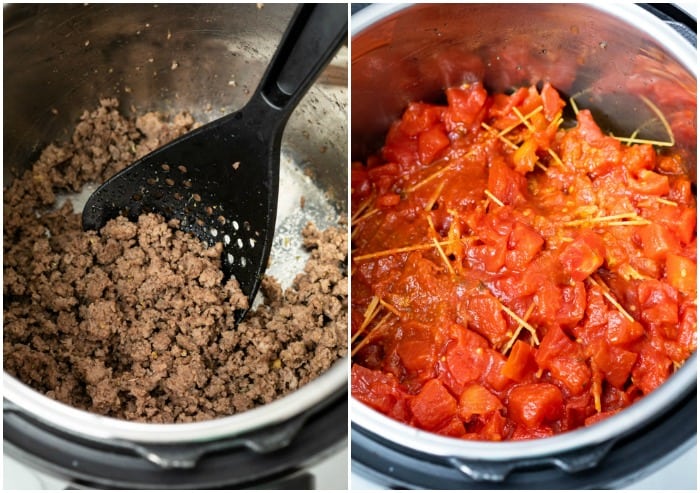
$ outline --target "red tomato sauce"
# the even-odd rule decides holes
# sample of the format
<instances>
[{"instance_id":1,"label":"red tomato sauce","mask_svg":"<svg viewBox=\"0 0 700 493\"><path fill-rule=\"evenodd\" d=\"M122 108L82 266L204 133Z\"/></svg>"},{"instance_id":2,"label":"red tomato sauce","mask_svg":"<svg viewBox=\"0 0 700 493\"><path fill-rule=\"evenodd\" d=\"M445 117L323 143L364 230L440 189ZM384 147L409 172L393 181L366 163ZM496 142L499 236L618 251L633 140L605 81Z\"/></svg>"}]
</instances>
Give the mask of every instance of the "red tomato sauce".
<instances>
[{"instance_id":1,"label":"red tomato sauce","mask_svg":"<svg viewBox=\"0 0 700 493\"><path fill-rule=\"evenodd\" d=\"M391 127L380 153L352 166L352 394L356 399L399 421L442 435L479 440L506 440L545 437L594 423L623 409L661 385L696 349L696 197L680 156L671 151L658 151L650 144L629 144L602 132L587 109L579 110L573 128L562 128L563 100L552 86L521 88L512 94L488 94L479 82L446 90L447 105L412 103Z\"/></svg>"}]
</instances>

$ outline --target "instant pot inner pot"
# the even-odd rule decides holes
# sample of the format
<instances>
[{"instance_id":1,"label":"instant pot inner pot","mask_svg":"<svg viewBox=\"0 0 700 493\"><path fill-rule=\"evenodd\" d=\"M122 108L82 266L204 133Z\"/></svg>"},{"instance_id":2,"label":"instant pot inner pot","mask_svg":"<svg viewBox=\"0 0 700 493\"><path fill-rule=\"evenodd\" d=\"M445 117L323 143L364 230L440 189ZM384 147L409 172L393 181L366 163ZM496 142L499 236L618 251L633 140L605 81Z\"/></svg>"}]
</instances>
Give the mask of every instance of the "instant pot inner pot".
<instances>
[{"instance_id":1,"label":"instant pot inner pot","mask_svg":"<svg viewBox=\"0 0 700 493\"><path fill-rule=\"evenodd\" d=\"M130 116L157 110L171 115L184 110L191 112L197 122L206 123L243 106L252 94L296 6L252 4L142 5L10 5L4 7L4 179L6 184L25 171L48 143L66 140L84 110L94 110L102 97L118 98L121 112ZM347 379L347 361L343 358L313 382L275 402L238 415L199 423L168 425L153 425L103 418L52 401L5 374L5 427L10 426L5 438L16 437L11 448L26 459L54 449L22 449L23 436L55 445L57 437L84 448L85 458L98 449L148 459L152 466L164 457L179 460L193 443L205 444L203 456L232 447L260 453L293 443L299 431L306 443L265 459L272 474L301 466L324 454L346 436L346 426L328 428L327 420L318 417L321 410L339 423L346 423L347 402L344 398ZM304 265L299 231L310 218L321 229L336 224L347 207L347 89L346 66L343 49L290 117L283 137L280 208L270 270L285 286ZM240 470L228 469L206 484L224 484L221 476L240 477L251 482L265 472L260 468L242 465ZM94 471L75 470L84 476L110 474L109 466L96 455ZM55 464L58 470L72 469L56 457L43 456L39 462ZM299 209L302 198L305 214L291 214ZM141 484L155 484L143 475ZM121 473L124 484L132 481Z\"/></svg>"},{"instance_id":2,"label":"instant pot inner pot","mask_svg":"<svg viewBox=\"0 0 700 493\"><path fill-rule=\"evenodd\" d=\"M625 136L642 127L639 137L668 141L668 133L660 122L649 123L655 116L645 97L664 114L673 132L676 148L685 155L687 163L696 163L697 52L694 45L642 8L630 5L534 4L427 4L407 6L371 6L353 16L352 49L352 159L361 161L380 148L390 125L412 101L440 102L444 88L481 79L489 91L508 92L515 88L548 81L567 98L573 97L579 108L589 108L605 130ZM409 428L374 411L353 399L353 464L387 485L434 487L447 475L431 471L421 476L418 464L404 475L401 459L416 460L429 468L458 471L455 486L470 478L500 481L517 468L554 467L571 471L592 468L603 458L613 465L620 457L613 444L622 437L643 437L642 427L663 420L686 429L680 436L668 437L673 446L656 447L646 443L659 453L647 462L690 445L696 432L695 422L687 423L673 408L696 410L697 357L695 353L666 384L628 409L593 426L546 439L517 443L482 443L451 439ZM596 480L580 481L588 472L567 476L572 486L587 484L603 485L612 480L596 474ZM488 488L498 487L498 483L478 482L473 485ZM639 475L649 464L636 463L634 468ZM388 458L374 465L371 456ZM696 167L688 170L695 182ZM627 469L625 478L636 473ZM525 475L519 479L538 481Z\"/></svg>"}]
</instances>

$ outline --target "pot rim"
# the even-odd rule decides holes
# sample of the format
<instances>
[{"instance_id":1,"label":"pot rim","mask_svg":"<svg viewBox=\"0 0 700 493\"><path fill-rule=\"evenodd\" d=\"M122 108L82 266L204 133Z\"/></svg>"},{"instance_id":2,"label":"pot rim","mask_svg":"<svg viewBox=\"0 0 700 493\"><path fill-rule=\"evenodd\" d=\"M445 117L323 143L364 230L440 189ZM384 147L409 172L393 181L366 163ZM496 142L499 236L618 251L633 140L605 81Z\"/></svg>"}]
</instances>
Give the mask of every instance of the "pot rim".
<instances>
[{"instance_id":1,"label":"pot rim","mask_svg":"<svg viewBox=\"0 0 700 493\"><path fill-rule=\"evenodd\" d=\"M5 408L3 412L15 411L21 414L27 414L59 429L95 439L110 440L120 440L143 443L175 443L213 441L224 438L229 438L284 422L316 406L336 392L347 386L348 359L346 355L337 361L326 371L317 378L298 389L268 404L234 415L193 423L160 424L135 422L108 417L76 408L51 399L4 372L3 377L4 397L19 409Z\"/></svg>"},{"instance_id":2,"label":"pot rim","mask_svg":"<svg viewBox=\"0 0 700 493\"><path fill-rule=\"evenodd\" d=\"M421 430L391 419L352 397L350 410L353 424L374 434L403 447L439 457L501 462L551 456L586 447L597 447L612 443L650 422L697 388L698 363L696 350L686 361L665 383L648 395L616 414L588 427L581 428L550 437L531 440L500 442L473 441L447 437ZM652 33L657 42L664 47L697 79L697 50L675 30L638 5L604 4L589 4L588 6L645 32ZM412 7L417 4L374 4L352 15L351 40L379 22Z\"/></svg>"}]
</instances>

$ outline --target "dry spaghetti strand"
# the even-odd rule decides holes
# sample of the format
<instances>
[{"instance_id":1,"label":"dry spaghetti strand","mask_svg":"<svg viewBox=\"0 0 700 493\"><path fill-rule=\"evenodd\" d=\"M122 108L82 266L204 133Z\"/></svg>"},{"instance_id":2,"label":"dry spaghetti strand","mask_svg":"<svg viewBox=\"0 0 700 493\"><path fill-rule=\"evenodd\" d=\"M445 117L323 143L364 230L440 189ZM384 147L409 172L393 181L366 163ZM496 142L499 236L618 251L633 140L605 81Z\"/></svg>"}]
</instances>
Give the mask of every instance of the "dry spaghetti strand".
<instances>
[{"instance_id":1,"label":"dry spaghetti strand","mask_svg":"<svg viewBox=\"0 0 700 493\"><path fill-rule=\"evenodd\" d=\"M587 278L589 282L600 289L603 295L627 320L631 322L635 322L635 320L614 297L610 291L607 285L600 279L598 275L593 275Z\"/></svg>"},{"instance_id":2,"label":"dry spaghetti strand","mask_svg":"<svg viewBox=\"0 0 700 493\"><path fill-rule=\"evenodd\" d=\"M590 225L626 226L645 225L650 223L649 221L639 216L634 212L628 212L605 216L600 216L573 220L562 223L565 226L571 227L575 226Z\"/></svg>"},{"instance_id":3,"label":"dry spaghetti strand","mask_svg":"<svg viewBox=\"0 0 700 493\"><path fill-rule=\"evenodd\" d=\"M363 322L358 330L352 337L351 342L353 342L363 333L366 328L376 316L379 312L381 308L379 305L380 298L374 295L364 313L364 318Z\"/></svg>"},{"instance_id":4,"label":"dry spaghetti strand","mask_svg":"<svg viewBox=\"0 0 700 493\"><path fill-rule=\"evenodd\" d=\"M514 343L517 339L522 330L525 326L520 322L518 326L514 332L511 338L502 349L502 354L506 354L511 348ZM535 307L534 301L528 308L525 313L522 319L523 321L527 322L527 321ZM536 339L536 333L535 336Z\"/></svg>"},{"instance_id":5,"label":"dry spaghetti strand","mask_svg":"<svg viewBox=\"0 0 700 493\"><path fill-rule=\"evenodd\" d=\"M403 253L422 250L427 250L435 248L435 244L431 242L432 243L428 243L395 248L385 250L352 257L354 261L360 261ZM441 246L449 245L462 240L460 239L452 240L440 241L437 243Z\"/></svg>"},{"instance_id":6,"label":"dry spaghetti strand","mask_svg":"<svg viewBox=\"0 0 700 493\"><path fill-rule=\"evenodd\" d=\"M520 317L506 306L499 300L494 295L494 297L502 310L511 317L530 333L536 346L539 346L540 342L535 328L527 322L527 321Z\"/></svg>"},{"instance_id":7,"label":"dry spaghetti strand","mask_svg":"<svg viewBox=\"0 0 700 493\"><path fill-rule=\"evenodd\" d=\"M389 312L381 319L379 321L362 340L353 348L351 352L351 356L355 356L358 351L368 343L369 343L376 334L381 327L383 327L386 322L394 313Z\"/></svg>"}]
</instances>

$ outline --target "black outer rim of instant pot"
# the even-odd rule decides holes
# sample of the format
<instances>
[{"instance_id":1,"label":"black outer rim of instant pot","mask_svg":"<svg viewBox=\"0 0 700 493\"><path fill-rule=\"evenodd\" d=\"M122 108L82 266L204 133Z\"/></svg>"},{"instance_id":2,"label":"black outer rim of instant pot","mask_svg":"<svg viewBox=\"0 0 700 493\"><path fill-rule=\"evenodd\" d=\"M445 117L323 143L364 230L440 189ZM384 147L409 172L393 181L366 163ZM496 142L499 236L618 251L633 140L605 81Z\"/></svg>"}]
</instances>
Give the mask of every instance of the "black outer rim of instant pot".
<instances>
[{"instance_id":1,"label":"black outer rim of instant pot","mask_svg":"<svg viewBox=\"0 0 700 493\"><path fill-rule=\"evenodd\" d=\"M670 411L632 435L618 441L595 468L577 473L567 473L554 466L542 466L514 471L501 482L488 482L472 480L449 463L447 459L405 448L385 440L353 423L351 433L352 449L351 453L353 473L389 489L562 489L586 489L619 488L641 479L676 458L696 443L697 427L697 391L693 391Z\"/></svg>"},{"instance_id":2,"label":"black outer rim of instant pot","mask_svg":"<svg viewBox=\"0 0 700 493\"><path fill-rule=\"evenodd\" d=\"M5 453L35 469L65 480L75 487L84 487L154 489L176 488L180 489L260 487L286 481L304 474L304 469L328 454L347 437L348 407L347 395L345 389L312 410L290 444L275 451L266 453L256 453L244 447L227 448L209 453L200 458L195 467L187 469L165 469L152 463L135 453L130 444L119 444L104 440L89 440L68 432L51 427L23 413L5 411L3 416ZM177 448L197 447L201 444L178 444ZM209 447L217 442L206 442ZM265 434L264 429L255 433Z\"/></svg>"}]
</instances>

